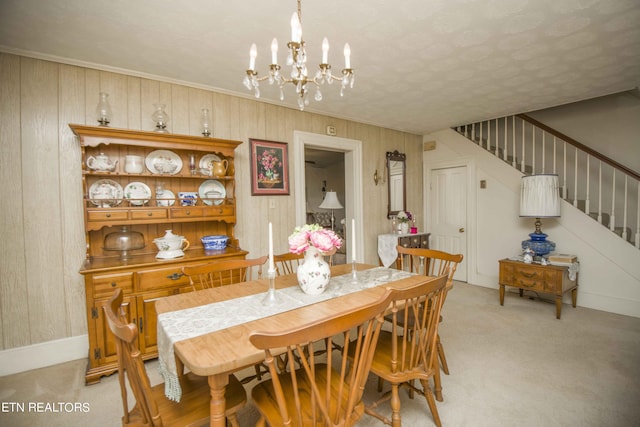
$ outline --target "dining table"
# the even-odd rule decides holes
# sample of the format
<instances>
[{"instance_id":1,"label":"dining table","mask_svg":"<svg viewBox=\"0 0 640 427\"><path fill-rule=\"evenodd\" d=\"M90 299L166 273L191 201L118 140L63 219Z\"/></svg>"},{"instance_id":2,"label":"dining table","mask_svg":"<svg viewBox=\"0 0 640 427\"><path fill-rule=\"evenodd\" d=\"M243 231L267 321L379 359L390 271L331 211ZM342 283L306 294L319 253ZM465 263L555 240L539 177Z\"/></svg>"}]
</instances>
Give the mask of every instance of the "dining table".
<instances>
[{"instance_id":1,"label":"dining table","mask_svg":"<svg viewBox=\"0 0 640 427\"><path fill-rule=\"evenodd\" d=\"M225 388L228 383L230 374L263 362L265 357L264 351L253 346L249 339L251 333L257 331L282 331L343 313L377 301L385 293L387 288L405 288L423 283L434 278L393 269L364 264L346 264L332 266L330 284L321 295L306 295L299 289L296 274L278 276L275 280L277 302L273 304L264 304L263 299L269 289L269 279L261 279L165 297L156 301L160 369L165 379L165 391L168 397L179 402L180 394L177 368L183 365L196 375L208 377L210 392L210 426L225 426Z\"/></svg>"}]
</instances>

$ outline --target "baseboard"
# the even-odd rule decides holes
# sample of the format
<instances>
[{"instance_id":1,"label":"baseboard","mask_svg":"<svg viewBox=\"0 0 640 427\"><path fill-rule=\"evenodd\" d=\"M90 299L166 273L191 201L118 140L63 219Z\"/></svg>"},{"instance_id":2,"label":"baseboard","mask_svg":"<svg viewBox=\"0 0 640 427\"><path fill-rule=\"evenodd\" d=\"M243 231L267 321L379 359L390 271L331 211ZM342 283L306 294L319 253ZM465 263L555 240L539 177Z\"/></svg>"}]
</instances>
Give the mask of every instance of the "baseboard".
<instances>
[{"instance_id":1,"label":"baseboard","mask_svg":"<svg viewBox=\"0 0 640 427\"><path fill-rule=\"evenodd\" d=\"M13 374L54 365L84 358L86 358L88 353L88 335L81 335L72 337L21 347L0 351L0 377Z\"/></svg>"}]
</instances>

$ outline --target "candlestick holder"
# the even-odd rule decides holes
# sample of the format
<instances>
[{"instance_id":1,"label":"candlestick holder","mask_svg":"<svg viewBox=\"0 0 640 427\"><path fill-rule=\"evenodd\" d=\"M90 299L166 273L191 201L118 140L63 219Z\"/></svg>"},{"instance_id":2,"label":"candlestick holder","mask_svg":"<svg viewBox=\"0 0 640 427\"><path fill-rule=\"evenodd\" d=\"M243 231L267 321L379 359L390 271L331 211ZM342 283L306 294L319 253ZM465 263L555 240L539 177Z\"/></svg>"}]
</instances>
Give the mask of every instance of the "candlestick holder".
<instances>
[{"instance_id":1,"label":"candlestick holder","mask_svg":"<svg viewBox=\"0 0 640 427\"><path fill-rule=\"evenodd\" d=\"M358 284L359 282L356 266L356 262L354 259L352 262L351 279L351 283L354 284Z\"/></svg>"},{"instance_id":2,"label":"candlestick holder","mask_svg":"<svg viewBox=\"0 0 640 427\"><path fill-rule=\"evenodd\" d=\"M262 304L268 306L273 305L278 303L278 299L276 294L275 283L276 271L270 269L267 274L269 283L269 287L267 292L265 296L262 301Z\"/></svg>"}]
</instances>

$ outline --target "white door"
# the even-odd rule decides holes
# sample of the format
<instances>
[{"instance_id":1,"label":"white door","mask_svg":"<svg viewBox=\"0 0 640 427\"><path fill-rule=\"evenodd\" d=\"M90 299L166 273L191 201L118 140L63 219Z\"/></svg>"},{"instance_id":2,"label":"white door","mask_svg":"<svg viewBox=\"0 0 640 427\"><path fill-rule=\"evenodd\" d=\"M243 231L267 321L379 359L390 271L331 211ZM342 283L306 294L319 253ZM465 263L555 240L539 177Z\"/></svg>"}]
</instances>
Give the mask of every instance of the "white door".
<instances>
[{"instance_id":1,"label":"white door","mask_svg":"<svg viewBox=\"0 0 640 427\"><path fill-rule=\"evenodd\" d=\"M467 253L466 224L467 178L466 166L432 170L430 178L429 212L430 218L430 248L444 251L450 253L459 253L464 255L462 263L458 265L454 279L461 281L467 281L466 257Z\"/></svg>"}]
</instances>

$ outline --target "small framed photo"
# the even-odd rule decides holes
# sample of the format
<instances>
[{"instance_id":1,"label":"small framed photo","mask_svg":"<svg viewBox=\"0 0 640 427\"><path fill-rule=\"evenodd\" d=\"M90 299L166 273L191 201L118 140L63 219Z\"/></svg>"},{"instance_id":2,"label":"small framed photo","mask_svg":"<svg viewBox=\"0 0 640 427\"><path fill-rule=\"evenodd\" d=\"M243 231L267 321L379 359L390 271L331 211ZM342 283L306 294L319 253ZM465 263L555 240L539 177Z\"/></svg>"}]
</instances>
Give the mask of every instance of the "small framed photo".
<instances>
[{"instance_id":1,"label":"small framed photo","mask_svg":"<svg viewBox=\"0 0 640 427\"><path fill-rule=\"evenodd\" d=\"M289 184L288 145L287 143L254 139L249 139L250 145L250 159L252 195L290 195Z\"/></svg>"}]
</instances>

